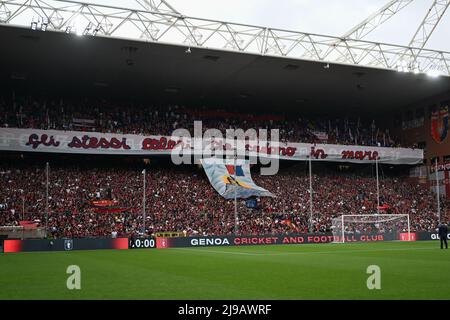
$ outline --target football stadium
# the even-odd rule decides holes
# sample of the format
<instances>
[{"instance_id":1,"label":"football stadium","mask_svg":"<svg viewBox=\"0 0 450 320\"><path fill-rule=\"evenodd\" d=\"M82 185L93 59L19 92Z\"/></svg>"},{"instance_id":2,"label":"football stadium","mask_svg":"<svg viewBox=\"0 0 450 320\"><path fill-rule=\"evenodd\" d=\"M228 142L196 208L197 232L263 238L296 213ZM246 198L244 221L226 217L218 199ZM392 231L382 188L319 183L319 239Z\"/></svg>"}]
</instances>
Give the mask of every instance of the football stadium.
<instances>
[{"instance_id":1,"label":"football stadium","mask_svg":"<svg viewBox=\"0 0 450 320\"><path fill-rule=\"evenodd\" d=\"M116 2L57 0L0 0L0 248L0 300L437 300L450 300L450 255L447 244L450 215L450 50L434 49L429 43L440 27L447 27L449 0L418 1L426 7L418 21L408 21L412 38L405 44L375 41L369 36L417 5L417 0L388 0L344 34L324 35L185 15L168 1L135 0ZM223 312L235 315L271 312L235 308ZM178 313L190 314L189 305Z\"/></svg>"}]
</instances>

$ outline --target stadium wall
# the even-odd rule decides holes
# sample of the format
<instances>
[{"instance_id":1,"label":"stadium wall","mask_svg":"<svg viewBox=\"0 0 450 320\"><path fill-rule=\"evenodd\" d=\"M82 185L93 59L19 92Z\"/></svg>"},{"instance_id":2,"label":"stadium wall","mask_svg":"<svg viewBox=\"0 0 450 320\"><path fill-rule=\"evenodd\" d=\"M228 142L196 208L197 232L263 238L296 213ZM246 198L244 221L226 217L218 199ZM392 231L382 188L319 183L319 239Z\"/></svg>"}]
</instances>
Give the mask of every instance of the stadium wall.
<instances>
[{"instance_id":1,"label":"stadium wall","mask_svg":"<svg viewBox=\"0 0 450 320\"><path fill-rule=\"evenodd\" d=\"M206 247L235 246L276 245L299 244L311 244L328 243L342 240L341 237L336 237L331 234L292 234L288 235L264 235L252 236L248 235L238 236L218 236L200 237L156 238L156 247L159 249L181 247ZM360 242L404 241L408 241L408 233L385 233L383 234L371 234L345 235L345 243ZM410 237L411 241L424 241L439 240L438 234L429 232L420 232L416 233L411 233ZM450 233L447 238L450 240Z\"/></svg>"},{"instance_id":2,"label":"stadium wall","mask_svg":"<svg viewBox=\"0 0 450 320\"><path fill-rule=\"evenodd\" d=\"M84 238L80 239L67 239L45 240L40 239L32 240L4 240L4 253L21 252L50 251L61 251L84 250L113 249L128 249L128 238L100 238L96 239L90 238Z\"/></svg>"},{"instance_id":3,"label":"stadium wall","mask_svg":"<svg viewBox=\"0 0 450 320\"><path fill-rule=\"evenodd\" d=\"M443 130L448 124L448 117L446 121L443 111L450 108L450 92L429 98L428 98L405 107L401 112L392 116L393 122L391 127L392 131L396 136L400 137L403 143L407 145L417 144L419 148L424 149L424 161L426 165L434 165L433 158L438 157L439 164L450 163L450 131ZM433 133L433 111L440 112L437 122L437 127L441 137L436 137Z\"/></svg>"},{"instance_id":4,"label":"stadium wall","mask_svg":"<svg viewBox=\"0 0 450 320\"><path fill-rule=\"evenodd\" d=\"M38 240L14 240L8 239L4 240L3 248L5 253L21 252L52 251L90 250L109 249L151 249L156 248L160 249L182 247L248 246L269 245L308 244L331 243L333 240L340 241L340 237L335 237L331 234L291 234L289 235L258 235L222 236L194 237L183 237L167 238L161 237L155 238L104 238L100 239L96 238L76 239ZM384 234L374 234L346 235L345 243L360 242L373 242L392 241L396 240L403 241L408 241L407 233L386 233ZM411 233L411 241L434 241L439 240L438 234L429 232L420 232L418 233ZM2 252L2 247L0 242L0 252ZM450 233L447 238L450 240Z\"/></svg>"},{"instance_id":5,"label":"stadium wall","mask_svg":"<svg viewBox=\"0 0 450 320\"><path fill-rule=\"evenodd\" d=\"M431 233L433 232L419 232L421 233L417 233L417 240L420 241L438 240L440 239L438 234L437 232ZM450 240L450 232L447 236L447 239Z\"/></svg>"},{"instance_id":6,"label":"stadium wall","mask_svg":"<svg viewBox=\"0 0 450 320\"><path fill-rule=\"evenodd\" d=\"M334 241L341 242L341 237L335 236L331 234L301 234L279 235L261 235L219 236L197 237L160 238L157 238L156 245L158 249L164 248L183 247L197 247L232 246L265 245L300 244L308 244L329 243ZM345 242L369 242L390 241L399 239L399 235L395 233L387 233L383 234L371 234L345 235Z\"/></svg>"}]
</instances>

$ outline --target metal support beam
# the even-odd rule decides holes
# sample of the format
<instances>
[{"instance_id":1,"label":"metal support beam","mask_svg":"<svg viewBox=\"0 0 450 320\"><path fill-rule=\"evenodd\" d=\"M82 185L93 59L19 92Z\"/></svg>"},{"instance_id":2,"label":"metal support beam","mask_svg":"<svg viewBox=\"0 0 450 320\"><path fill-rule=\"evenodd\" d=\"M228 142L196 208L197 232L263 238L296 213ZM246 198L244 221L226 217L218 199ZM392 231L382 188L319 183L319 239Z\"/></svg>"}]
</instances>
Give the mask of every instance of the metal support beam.
<instances>
[{"instance_id":1,"label":"metal support beam","mask_svg":"<svg viewBox=\"0 0 450 320\"><path fill-rule=\"evenodd\" d=\"M423 20L413 37L409 44L409 47L419 48L420 50L424 48L429 39L445 13L450 4L450 0L434 0L431 6Z\"/></svg>"},{"instance_id":2,"label":"metal support beam","mask_svg":"<svg viewBox=\"0 0 450 320\"><path fill-rule=\"evenodd\" d=\"M164 0L136 0L136 3L146 10L165 13L170 13L174 14L181 15L180 12L179 12L166 1Z\"/></svg>"},{"instance_id":3,"label":"metal support beam","mask_svg":"<svg viewBox=\"0 0 450 320\"><path fill-rule=\"evenodd\" d=\"M134 9L87 3L69 0L0 0L0 24L7 24L42 31L52 31L74 33L80 36L99 36L178 45L184 47L213 49L289 58L310 60L396 70L399 62L404 60L417 62L420 66L420 71L439 70L440 74L450 77L450 52L446 52L381 43L294 31L183 16L179 14L142 9Z\"/></svg>"},{"instance_id":4,"label":"metal support beam","mask_svg":"<svg viewBox=\"0 0 450 320\"><path fill-rule=\"evenodd\" d=\"M340 38L345 39L351 39L360 40L367 36L367 35L404 8L415 0L392 0L378 10L372 14L366 19L351 29ZM353 60L358 59L358 54L353 52L350 48L348 51L344 52L338 60L340 62L348 60Z\"/></svg>"},{"instance_id":5,"label":"metal support beam","mask_svg":"<svg viewBox=\"0 0 450 320\"><path fill-rule=\"evenodd\" d=\"M362 39L382 24L391 18L397 13L410 4L414 0L392 0L377 11L372 14L367 18L344 34L341 38L348 39L353 39L358 40Z\"/></svg>"}]
</instances>

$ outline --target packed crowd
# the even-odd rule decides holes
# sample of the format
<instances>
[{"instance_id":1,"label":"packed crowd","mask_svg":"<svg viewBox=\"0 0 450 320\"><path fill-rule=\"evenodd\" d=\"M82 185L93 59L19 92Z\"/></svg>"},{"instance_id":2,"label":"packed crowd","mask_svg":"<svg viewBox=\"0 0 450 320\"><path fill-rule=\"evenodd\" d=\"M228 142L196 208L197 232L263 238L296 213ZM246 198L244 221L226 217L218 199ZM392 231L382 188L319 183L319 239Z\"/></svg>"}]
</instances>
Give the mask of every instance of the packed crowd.
<instances>
[{"instance_id":1,"label":"packed crowd","mask_svg":"<svg viewBox=\"0 0 450 320\"><path fill-rule=\"evenodd\" d=\"M0 127L88 131L129 134L162 135L171 135L174 130L180 128L189 129L193 135L194 120L202 120L203 131L209 128L220 129L224 134L226 129L242 129L246 130L250 128L278 129L281 141L313 143L331 143L351 145L364 145L390 147L400 147L400 142L391 135L388 129L378 127L374 119L364 120L359 117L346 117L342 119L323 117L304 117L297 114L256 114L248 115L240 111L205 108L193 109L177 106L147 106L139 104L129 103L123 104L102 100L71 101L66 99L42 99L27 97L0 97Z\"/></svg>"},{"instance_id":2,"label":"packed crowd","mask_svg":"<svg viewBox=\"0 0 450 320\"><path fill-rule=\"evenodd\" d=\"M142 205L143 193L142 168L126 168L122 167L89 169L68 166L64 167L51 167L49 175L49 209L48 230L53 237L92 237L117 235L128 236L142 231L143 223ZM146 188L146 234L160 232L182 232L188 235L224 235L235 233L234 201L222 199L211 186L202 169L195 167L149 167L147 171ZM254 176L255 183L274 193L276 198L260 198L256 209L247 208L245 201L238 200L238 234L262 234L307 232L310 214L309 189L309 178L306 172L297 169L282 170L277 176ZM318 173L313 175L313 208L312 225L315 232L329 232L333 218L342 214L373 213L377 212L376 185L374 177L343 174ZM0 226L17 226L22 221L34 221L41 226L45 226L46 198L46 177L44 167L3 166L0 170ZM433 230L436 226L436 201L428 187L406 179L385 177L380 184L381 204L388 206L389 213L410 214L412 231ZM107 213L96 211L91 200L117 199L120 210ZM442 213L449 215L449 209L443 202Z\"/></svg>"}]
</instances>

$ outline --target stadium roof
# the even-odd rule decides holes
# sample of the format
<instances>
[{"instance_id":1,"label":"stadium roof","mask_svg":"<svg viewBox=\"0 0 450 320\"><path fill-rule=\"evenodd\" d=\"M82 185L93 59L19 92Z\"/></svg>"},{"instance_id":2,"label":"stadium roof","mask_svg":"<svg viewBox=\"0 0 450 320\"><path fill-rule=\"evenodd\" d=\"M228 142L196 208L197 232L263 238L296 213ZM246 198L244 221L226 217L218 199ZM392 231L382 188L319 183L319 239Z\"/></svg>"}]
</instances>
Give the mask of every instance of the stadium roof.
<instances>
[{"instance_id":1,"label":"stadium roof","mask_svg":"<svg viewBox=\"0 0 450 320\"><path fill-rule=\"evenodd\" d=\"M439 94L450 92L450 77L442 76L434 78L427 75L361 66L295 59L192 47L190 53L186 52L186 46L138 41L98 36L82 36L50 31L34 31L30 29L1 25L0 36L4 44L0 64L0 80L8 82L12 79L39 88L43 85L56 89L82 93L97 92L142 98L168 103L241 107L246 106L267 109L301 109L320 112L370 112L379 113L399 108Z\"/></svg>"}]
</instances>

